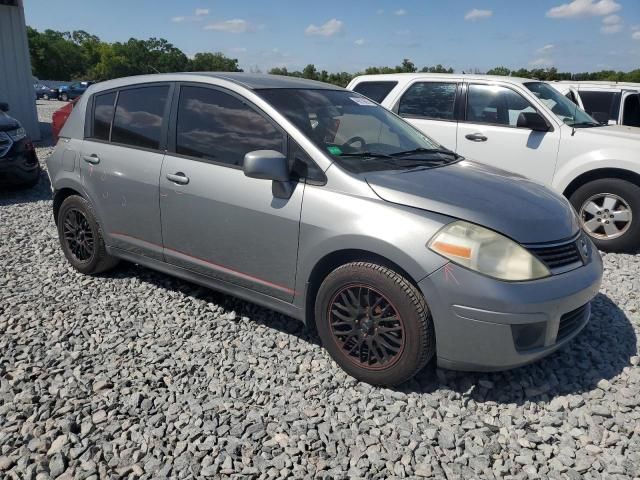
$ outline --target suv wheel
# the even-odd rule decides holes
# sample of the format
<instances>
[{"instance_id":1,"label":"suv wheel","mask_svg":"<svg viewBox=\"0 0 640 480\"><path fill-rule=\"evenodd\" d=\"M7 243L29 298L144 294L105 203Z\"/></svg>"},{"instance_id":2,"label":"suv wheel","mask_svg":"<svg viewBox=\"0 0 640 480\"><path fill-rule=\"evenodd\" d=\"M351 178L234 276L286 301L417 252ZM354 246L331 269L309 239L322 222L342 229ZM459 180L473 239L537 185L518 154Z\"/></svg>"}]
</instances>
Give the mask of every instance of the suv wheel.
<instances>
[{"instance_id":1,"label":"suv wheel","mask_svg":"<svg viewBox=\"0 0 640 480\"><path fill-rule=\"evenodd\" d=\"M107 254L103 237L101 231L89 202L79 196L73 195L64 200L59 210L57 222L60 243L68 261L78 271L85 274L94 274L103 272L115 266L119 261Z\"/></svg>"},{"instance_id":2,"label":"suv wheel","mask_svg":"<svg viewBox=\"0 0 640 480\"><path fill-rule=\"evenodd\" d=\"M358 262L343 265L329 274L321 285L316 298L315 313L318 332L324 346L332 357L347 373L358 379L376 385L395 386L411 378L428 363L435 353L435 338L432 321L424 297L412 283L394 271L382 266L370 263Z\"/></svg>"},{"instance_id":3,"label":"suv wheel","mask_svg":"<svg viewBox=\"0 0 640 480\"><path fill-rule=\"evenodd\" d=\"M620 252L636 250L640 245L640 187L625 180L613 178L592 181L580 187L571 195L570 200L579 215L583 228L590 236L598 248L605 251Z\"/></svg>"},{"instance_id":4,"label":"suv wheel","mask_svg":"<svg viewBox=\"0 0 640 480\"><path fill-rule=\"evenodd\" d=\"M62 93L60 97L62 101L66 101L65 102L69 101L69 97L67 93Z\"/></svg>"}]
</instances>

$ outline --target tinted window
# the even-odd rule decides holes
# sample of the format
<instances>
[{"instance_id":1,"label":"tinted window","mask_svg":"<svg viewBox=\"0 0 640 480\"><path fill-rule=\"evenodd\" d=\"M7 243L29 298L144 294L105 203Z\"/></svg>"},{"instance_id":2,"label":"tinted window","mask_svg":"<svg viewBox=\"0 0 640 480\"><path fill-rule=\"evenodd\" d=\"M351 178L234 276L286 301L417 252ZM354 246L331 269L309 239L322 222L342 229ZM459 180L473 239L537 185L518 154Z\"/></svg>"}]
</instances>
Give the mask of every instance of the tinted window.
<instances>
[{"instance_id":1,"label":"tinted window","mask_svg":"<svg viewBox=\"0 0 640 480\"><path fill-rule=\"evenodd\" d=\"M116 92L100 95L95 95L94 100L93 138L108 141L114 110L114 105L116 97Z\"/></svg>"},{"instance_id":2,"label":"tinted window","mask_svg":"<svg viewBox=\"0 0 640 480\"><path fill-rule=\"evenodd\" d=\"M359 83L353 90L379 103L383 101L391 91L398 83L394 81L368 81Z\"/></svg>"},{"instance_id":3,"label":"tinted window","mask_svg":"<svg viewBox=\"0 0 640 480\"><path fill-rule=\"evenodd\" d=\"M626 96L624 104L623 124L629 126L640 127L640 94L634 94Z\"/></svg>"},{"instance_id":4,"label":"tinted window","mask_svg":"<svg viewBox=\"0 0 640 480\"><path fill-rule=\"evenodd\" d=\"M598 113L606 114L610 120L618 121L619 105L619 97L617 92L612 92L586 91L580 90L580 95L582 99L585 111L591 115Z\"/></svg>"},{"instance_id":5,"label":"tinted window","mask_svg":"<svg viewBox=\"0 0 640 480\"><path fill-rule=\"evenodd\" d=\"M417 116L436 119L450 120L454 120L454 115L456 92L457 85L453 83L427 82L420 82L412 85L403 96L399 103L398 112L401 116Z\"/></svg>"},{"instance_id":6,"label":"tinted window","mask_svg":"<svg viewBox=\"0 0 640 480\"><path fill-rule=\"evenodd\" d=\"M482 85L470 85L468 92L467 121L475 123L484 123L502 125L515 127L520 114L524 112L534 112L536 111L526 99L514 91L508 88L498 86Z\"/></svg>"},{"instance_id":7,"label":"tinted window","mask_svg":"<svg viewBox=\"0 0 640 480\"><path fill-rule=\"evenodd\" d=\"M242 165L245 154L255 150L269 150L284 151L284 136L274 125L258 112L234 96L213 89L197 87L182 87L178 110L176 146L177 153L234 165Z\"/></svg>"},{"instance_id":8,"label":"tinted window","mask_svg":"<svg viewBox=\"0 0 640 480\"><path fill-rule=\"evenodd\" d=\"M162 130L163 116L167 99L169 86L156 86L124 90L119 93L113 126L111 142L152 149L159 149Z\"/></svg>"}]
</instances>

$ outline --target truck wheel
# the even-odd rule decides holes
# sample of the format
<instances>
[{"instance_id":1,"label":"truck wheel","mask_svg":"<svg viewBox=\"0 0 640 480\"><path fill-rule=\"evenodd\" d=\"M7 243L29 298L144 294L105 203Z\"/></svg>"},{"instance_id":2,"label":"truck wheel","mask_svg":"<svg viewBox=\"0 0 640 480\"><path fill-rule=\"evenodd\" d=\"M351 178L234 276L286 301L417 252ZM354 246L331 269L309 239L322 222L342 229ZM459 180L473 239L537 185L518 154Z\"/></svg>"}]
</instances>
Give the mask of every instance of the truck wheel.
<instances>
[{"instance_id":1,"label":"truck wheel","mask_svg":"<svg viewBox=\"0 0 640 480\"><path fill-rule=\"evenodd\" d=\"M110 269L118 263L118 259L112 257L107 253L102 233L89 202L80 196L72 195L65 199L59 209L57 223L60 242L64 253L68 261L75 269L84 274L96 274Z\"/></svg>"},{"instance_id":2,"label":"truck wheel","mask_svg":"<svg viewBox=\"0 0 640 480\"><path fill-rule=\"evenodd\" d=\"M588 233L598 248L604 251L617 252L628 252L636 250L640 247L640 187L628 181L616 178L594 180L580 187L571 195L570 201L578 213L584 230Z\"/></svg>"},{"instance_id":3,"label":"truck wheel","mask_svg":"<svg viewBox=\"0 0 640 480\"><path fill-rule=\"evenodd\" d=\"M393 270L373 263L357 262L342 265L329 274L321 285L316 298L315 309L316 326L323 345L335 361L350 375L362 381L376 385L391 386L397 385L411 378L428 363L435 353L435 338L432 320L423 295L412 283Z\"/></svg>"}]
</instances>

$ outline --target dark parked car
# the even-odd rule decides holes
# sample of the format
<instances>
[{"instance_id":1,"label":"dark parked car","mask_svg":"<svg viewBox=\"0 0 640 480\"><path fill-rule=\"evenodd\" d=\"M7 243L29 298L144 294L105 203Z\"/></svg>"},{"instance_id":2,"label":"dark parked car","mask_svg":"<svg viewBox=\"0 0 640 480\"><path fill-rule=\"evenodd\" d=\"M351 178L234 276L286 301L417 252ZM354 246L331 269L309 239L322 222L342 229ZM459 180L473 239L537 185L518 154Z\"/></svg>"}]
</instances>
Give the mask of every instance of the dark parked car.
<instances>
[{"instance_id":1,"label":"dark parked car","mask_svg":"<svg viewBox=\"0 0 640 480\"><path fill-rule=\"evenodd\" d=\"M0 103L0 187L13 186L20 186L31 187L39 181L40 167L33 144L27 133L18 121L7 114L9 107L7 103Z\"/></svg>"},{"instance_id":2,"label":"dark parked car","mask_svg":"<svg viewBox=\"0 0 640 480\"><path fill-rule=\"evenodd\" d=\"M80 97L95 81L80 81L72 84L66 87L60 87L59 99L63 101L68 101Z\"/></svg>"},{"instance_id":3,"label":"dark parked car","mask_svg":"<svg viewBox=\"0 0 640 480\"><path fill-rule=\"evenodd\" d=\"M59 89L51 88L43 84L35 84L34 87L36 94L36 98L39 99L49 100L50 99L57 99L59 94Z\"/></svg>"}]
</instances>

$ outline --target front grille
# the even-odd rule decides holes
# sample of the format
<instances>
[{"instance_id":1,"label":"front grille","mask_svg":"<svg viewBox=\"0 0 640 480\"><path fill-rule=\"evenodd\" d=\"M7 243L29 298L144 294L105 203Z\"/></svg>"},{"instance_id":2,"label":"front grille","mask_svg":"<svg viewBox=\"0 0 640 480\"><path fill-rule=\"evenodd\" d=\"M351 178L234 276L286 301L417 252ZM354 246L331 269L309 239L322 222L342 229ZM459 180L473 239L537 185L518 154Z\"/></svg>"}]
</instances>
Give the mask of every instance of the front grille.
<instances>
[{"instance_id":1,"label":"front grille","mask_svg":"<svg viewBox=\"0 0 640 480\"><path fill-rule=\"evenodd\" d=\"M568 336L580 327L586 313L587 309L589 309L589 303L563 315L560 320L556 341L560 341Z\"/></svg>"},{"instance_id":2,"label":"front grille","mask_svg":"<svg viewBox=\"0 0 640 480\"><path fill-rule=\"evenodd\" d=\"M537 247L531 246L527 248L530 251L547 266L552 273L561 273L561 271L568 271L572 267L577 268L583 264L582 258L579 252L576 239L567 243L550 246L541 246Z\"/></svg>"}]
</instances>

